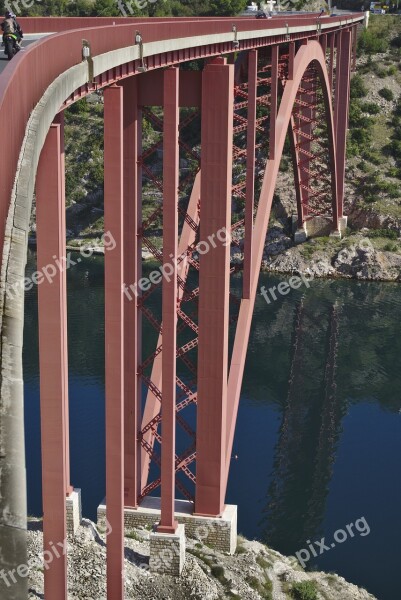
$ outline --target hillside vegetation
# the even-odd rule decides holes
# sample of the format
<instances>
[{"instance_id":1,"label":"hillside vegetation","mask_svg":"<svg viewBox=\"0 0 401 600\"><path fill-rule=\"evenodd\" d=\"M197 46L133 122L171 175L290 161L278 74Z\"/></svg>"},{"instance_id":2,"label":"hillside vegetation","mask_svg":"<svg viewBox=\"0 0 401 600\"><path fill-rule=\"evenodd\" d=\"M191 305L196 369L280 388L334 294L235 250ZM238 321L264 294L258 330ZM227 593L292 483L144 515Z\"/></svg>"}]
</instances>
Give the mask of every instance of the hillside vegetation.
<instances>
[{"instance_id":1,"label":"hillside vegetation","mask_svg":"<svg viewBox=\"0 0 401 600\"><path fill-rule=\"evenodd\" d=\"M28 2L15 4L14 11L20 16L65 16L69 17L84 16L139 16L143 17L150 16L229 16L237 14L246 8L247 0L145 0L106 0L38 0L28 7ZM0 10L4 11L10 4L13 9L13 3L8 3L3 0L0 3Z\"/></svg>"},{"instance_id":2,"label":"hillside vegetation","mask_svg":"<svg viewBox=\"0 0 401 600\"><path fill-rule=\"evenodd\" d=\"M378 230L372 237L379 243L384 243L393 250L400 249L399 237L401 222L401 17L388 15L371 17L369 29L361 34L358 45L357 73L352 77L348 144L347 189L346 208L352 227L358 229L365 227ZM380 242L380 238L385 238L385 242Z\"/></svg>"}]
</instances>

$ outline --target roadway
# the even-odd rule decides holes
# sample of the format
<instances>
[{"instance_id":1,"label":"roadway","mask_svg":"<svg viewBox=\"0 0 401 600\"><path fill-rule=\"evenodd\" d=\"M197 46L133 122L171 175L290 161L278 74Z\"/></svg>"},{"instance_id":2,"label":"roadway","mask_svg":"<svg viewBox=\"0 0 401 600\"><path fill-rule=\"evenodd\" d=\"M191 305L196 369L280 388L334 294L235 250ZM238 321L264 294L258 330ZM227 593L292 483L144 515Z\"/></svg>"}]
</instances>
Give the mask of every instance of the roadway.
<instances>
[{"instance_id":1,"label":"roadway","mask_svg":"<svg viewBox=\"0 0 401 600\"><path fill-rule=\"evenodd\" d=\"M36 42L43 37L50 35L47 33L42 33L38 34L28 34L24 35L22 42L22 47L20 52L24 52L28 46ZM0 46L0 74L2 73L9 62L7 57L4 51L4 46Z\"/></svg>"}]
</instances>

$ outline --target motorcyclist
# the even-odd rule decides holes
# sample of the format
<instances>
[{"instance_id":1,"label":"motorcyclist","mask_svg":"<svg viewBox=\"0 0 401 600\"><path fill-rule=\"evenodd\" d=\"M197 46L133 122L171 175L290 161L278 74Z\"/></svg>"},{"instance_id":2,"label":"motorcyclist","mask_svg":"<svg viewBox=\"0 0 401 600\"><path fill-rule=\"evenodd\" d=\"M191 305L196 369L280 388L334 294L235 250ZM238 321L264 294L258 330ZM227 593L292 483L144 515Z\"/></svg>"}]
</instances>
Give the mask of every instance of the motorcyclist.
<instances>
[{"instance_id":1,"label":"motorcyclist","mask_svg":"<svg viewBox=\"0 0 401 600\"><path fill-rule=\"evenodd\" d=\"M19 50L20 46L20 42L23 37L23 32L18 22L17 23L16 15L10 11L5 12L5 19L0 25L1 29L3 32L3 45L5 40L4 37L7 34L12 34L16 36L16 44Z\"/></svg>"},{"instance_id":2,"label":"motorcyclist","mask_svg":"<svg viewBox=\"0 0 401 600\"><path fill-rule=\"evenodd\" d=\"M272 18L271 12L266 12L263 10L259 10L256 15L256 18L259 19L265 19Z\"/></svg>"}]
</instances>

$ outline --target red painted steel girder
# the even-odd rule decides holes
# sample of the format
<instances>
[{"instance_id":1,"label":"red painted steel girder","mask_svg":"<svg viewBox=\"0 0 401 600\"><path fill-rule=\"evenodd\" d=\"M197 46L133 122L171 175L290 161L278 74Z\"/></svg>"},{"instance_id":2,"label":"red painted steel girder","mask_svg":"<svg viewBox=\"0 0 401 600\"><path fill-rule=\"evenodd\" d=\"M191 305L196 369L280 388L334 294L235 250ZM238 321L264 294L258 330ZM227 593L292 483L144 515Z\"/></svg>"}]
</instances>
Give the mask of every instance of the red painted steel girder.
<instances>
[{"instance_id":1,"label":"red painted steel girder","mask_svg":"<svg viewBox=\"0 0 401 600\"><path fill-rule=\"evenodd\" d=\"M249 300L242 300L241 305L231 361L228 383L228 404L226 458L226 477L228 477L228 468L230 460L242 378L253 309L256 293L259 270L275 184L285 138L292 115L292 109L303 76L309 65L313 61L321 81L328 123L329 141L330 145L334 147L333 130L333 121L329 91L330 85L326 69L325 58L320 45L316 41L312 41L307 44L301 46L294 59L294 66L293 79L287 82L283 94L278 113L277 145L275 159L267 164L256 216L253 248L255 255L255 260L252 267L251 286L251 292ZM332 154L332 168L335 175L335 162Z\"/></svg>"}]
</instances>

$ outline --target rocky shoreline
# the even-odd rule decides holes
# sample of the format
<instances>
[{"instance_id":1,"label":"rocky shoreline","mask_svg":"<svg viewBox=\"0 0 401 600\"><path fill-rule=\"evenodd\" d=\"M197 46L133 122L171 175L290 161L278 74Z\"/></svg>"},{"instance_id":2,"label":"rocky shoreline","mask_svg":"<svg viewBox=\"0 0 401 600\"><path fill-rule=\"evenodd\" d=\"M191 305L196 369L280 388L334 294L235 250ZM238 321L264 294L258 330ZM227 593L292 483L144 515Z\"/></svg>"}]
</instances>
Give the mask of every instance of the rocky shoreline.
<instances>
[{"instance_id":1,"label":"rocky shoreline","mask_svg":"<svg viewBox=\"0 0 401 600\"><path fill-rule=\"evenodd\" d=\"M319 238L315 238L304 244L294 245L285 233L281 232L279 228L272 228L268 235L262 265L262 271L289 274L297 274L312 275L316 277L353 279L369 281L384 281L401 282L401 254L376 248L369 237L362 231L342 240L330 240Z\"/></svg>"},{"instance_id":2,"label":"rocky shoreline","mask_svg":"<svg viewBox=\"0 0 401 600\"><path fill-rule=\"evenodd\" d=\"M266 238L265 248L260 271L282 274L299 274L308 275L319 278L338 278L370 281L401 282L401 254L383 249L376 248L372 241L366 234L369 230L365 229L340 240L325 238L314 238L302 244L296 245L281 223L277 223L270 228ZM81 252L80 248L84 249L83 255L87 257L91 255L104 255L104 247L98 243L92 245L90 240L74 240L73 244L67 244L66 252ZM231 260L233 264L242 262L243 256L241 249L233 248L231 254ZM147 251L143 251L142 257L145 262L154 260L152 254ZM35 246L34 240L31 240L31 247Z\"/></svg>"},{"instance_id":3,"label":"rocky shoreline","mask_svg":"<svg viewBox=\"0 0 401 600\"><path fill-rule=\"evenodd\" d=\"M320 600L375 600L374 596L337 575L320 572L305 572L294 557L286 557L259 542L247 540L239 536L237 552L232 557L212 549L196 540L187 539L187 559L181 578L151 574L148 569L149 555L149 529L134 529L125 539L126 600L218 600L224 598L236 600L282 600L305 597ZM68 583L70 600L106 600L106 556L105 537L90 520L83 519L75 538L68 541ZM33 520L28 533L28 550L30 558L42 556L42 540L41 521ZM39 565L29 569L29 599L36 600L43 597L43 566ZM294 590L306 588L313 596L298 596Z\"/></svg>"}]
</instances>

